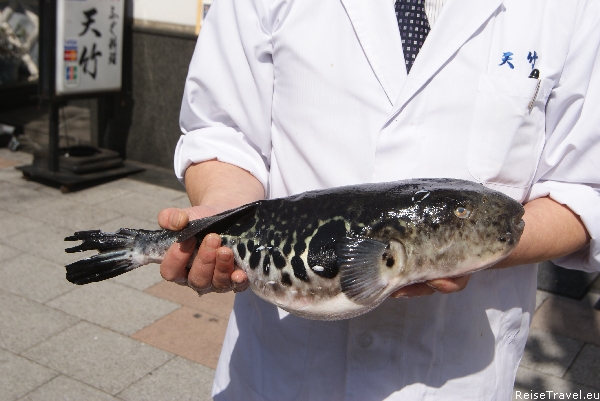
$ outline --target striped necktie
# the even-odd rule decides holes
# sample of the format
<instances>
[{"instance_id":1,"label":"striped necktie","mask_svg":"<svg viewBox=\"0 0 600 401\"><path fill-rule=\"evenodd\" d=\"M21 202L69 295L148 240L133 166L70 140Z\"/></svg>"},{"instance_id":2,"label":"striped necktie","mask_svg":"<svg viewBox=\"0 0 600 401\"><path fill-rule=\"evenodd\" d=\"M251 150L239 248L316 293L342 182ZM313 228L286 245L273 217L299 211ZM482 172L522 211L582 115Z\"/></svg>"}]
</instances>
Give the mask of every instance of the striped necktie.
<instances>
[{"instance_id":1,"label":"striped necktie","mask_svg":"<svg viewBox=\"0 0 600 401\"><path fill-rule=\"evenodd\" d=\"M430 28L425 10L425 0L396 0L395 6L395 10L401 36L407 72L408 74L430 30Z\"/></svg>"}]
</instances>

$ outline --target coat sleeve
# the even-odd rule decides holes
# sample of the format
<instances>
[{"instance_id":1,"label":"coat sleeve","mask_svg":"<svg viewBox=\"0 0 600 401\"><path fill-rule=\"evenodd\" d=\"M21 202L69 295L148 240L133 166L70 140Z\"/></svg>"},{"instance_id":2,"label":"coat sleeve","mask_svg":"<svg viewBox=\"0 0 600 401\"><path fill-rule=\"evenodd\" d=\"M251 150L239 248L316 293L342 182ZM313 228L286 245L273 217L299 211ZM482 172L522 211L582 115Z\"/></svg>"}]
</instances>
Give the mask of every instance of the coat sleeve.
<instances>
[{"instance_id":1,"label":"coat sleeve","mask_svg":"<svg viewBox=\"0 0 600 401\"><path fill-rule=\"evenodd\" d=\"M591 244L580 251L553 261L560 266L592 272L600 270L600 61L600 3L596 1L582 1L580 16L576 24L568 54L561 77L555 85L546 107L546 143L530 195L529 200L545 196L569 207L572 211L580 216L591 237Z\"/></svg>"},{"instance_id":2,"label":"coat sleeve","mask_svg":"<svg viewBox=\"0 0 600 401\"><path fill-rule=\"evenodd\" d=\"M271 126L271 108L273 88L273 74L272 51L268 5L259 0L217 0L211 7L199 36L186 80L180 116L180 125L183 133L176 148L174 164L176 175L185 186L184 171L193 163L214 159L235 165L252 173L267 190L271 148L270 130Z\"/></svg>"}]
</instances>

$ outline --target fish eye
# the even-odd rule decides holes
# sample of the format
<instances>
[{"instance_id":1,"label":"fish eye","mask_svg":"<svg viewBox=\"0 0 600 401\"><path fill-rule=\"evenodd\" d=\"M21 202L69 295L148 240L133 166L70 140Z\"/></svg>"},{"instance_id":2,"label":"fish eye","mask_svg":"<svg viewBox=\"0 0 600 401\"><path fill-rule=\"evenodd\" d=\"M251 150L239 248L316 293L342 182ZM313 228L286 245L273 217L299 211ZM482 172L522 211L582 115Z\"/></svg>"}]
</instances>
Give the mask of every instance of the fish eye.
<instances>
[{"instance_id":1,"label":"fish eye","mask_svg":"<svg viewBox=\"0 0 600 401\"><path fill-rule=\"evenodd\" d=\"M454 211L455 215L459 218L464 219L468 218L471 212L467 209L465 207L459 206Z\"/></svg>"}]
</instances>

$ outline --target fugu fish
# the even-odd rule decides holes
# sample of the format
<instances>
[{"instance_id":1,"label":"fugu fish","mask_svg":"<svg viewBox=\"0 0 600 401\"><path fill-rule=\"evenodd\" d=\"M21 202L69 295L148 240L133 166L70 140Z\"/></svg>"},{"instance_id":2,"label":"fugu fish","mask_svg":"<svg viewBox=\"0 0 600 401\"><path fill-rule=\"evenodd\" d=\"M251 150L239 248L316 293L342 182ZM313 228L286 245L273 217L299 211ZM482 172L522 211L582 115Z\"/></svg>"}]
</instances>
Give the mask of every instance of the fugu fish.
<instances>
[{"instance_id":1,"label":"fugu fish","mask_svg":"<svg viewBox=\"0 0 600 401\"><path fill-rule=\"evenodd\" d=\"M199 244L208 233L219 233L223 245L232 249L236 266L247 274L252 291L262 298L295 315L310 319L325 320L347 319L370 311L400 287L437 278L456 277L490 267L508 255L517 244L524 229L522 205L505 195L473 182L453 179L416 179L396 182L358 185L311 191L284 198L257 201L216 215L192 221L181 231L124 229L109 234L98 230L77 232L65 241L84 241L79 245L65 250L70 253L95 249L100 253L66 266L68 280L78 285L108 279L149 263L160 263L169 247L175 242L195 236Z\"/></svg>"}]
</instances>

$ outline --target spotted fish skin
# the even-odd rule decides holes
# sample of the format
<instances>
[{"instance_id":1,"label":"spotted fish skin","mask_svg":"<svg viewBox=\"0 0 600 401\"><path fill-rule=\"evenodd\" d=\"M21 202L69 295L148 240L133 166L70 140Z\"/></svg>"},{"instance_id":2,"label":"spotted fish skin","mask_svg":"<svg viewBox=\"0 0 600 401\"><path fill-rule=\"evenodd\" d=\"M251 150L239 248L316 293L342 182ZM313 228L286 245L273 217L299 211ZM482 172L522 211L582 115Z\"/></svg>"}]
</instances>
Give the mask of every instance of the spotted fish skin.
<instances>
[{"instance_id":1,"label":"spotted fish skin","mask_svg":"<svg viewBox=\"0 0 600 401\"><path fill-rule=\"evenodd\" d=\"M405 285L437 278L458 276L489 267L509 254L519 241L523 228L523 207L511 198L473 182L450 179L422 179L388 183L359 185L306 192L285 198L258 201L212 217L193 221L181 232L157 231L149 241L149 234L137 239L141 245L132 246L128 259L144 262L160 260L172 242L195 235L199 242L210 232L221 234L222 245L232 249L237 267L245 271L248 276L251 289L260 297L296 315L312 319L333 320L353 317L373 309L393 292ZM101 247L94 247L102 253L74 264L71 277L94 264L93 258L104 255ZM80 232L69 240L81 239L85 249L92 249ZM127 271L138 266L119 267ZM124 265L123 256L116 257ZM113 273L123 273L113 267ZM152 256L146 256L151 248Z\"/></svg>"}]
</instances>

